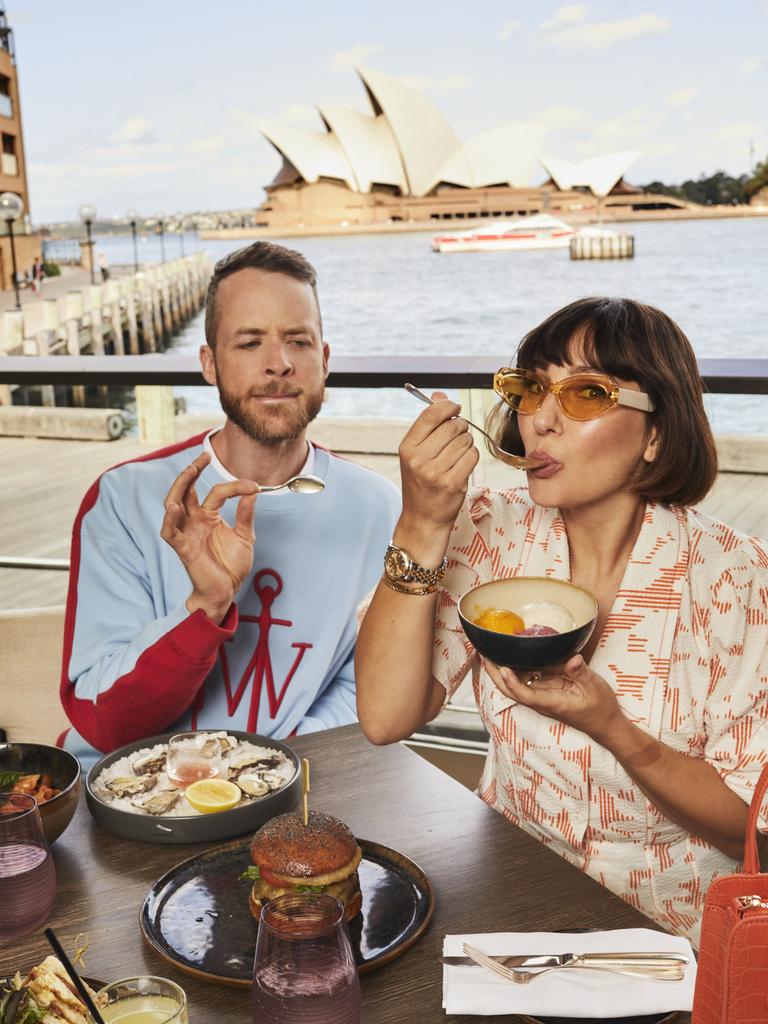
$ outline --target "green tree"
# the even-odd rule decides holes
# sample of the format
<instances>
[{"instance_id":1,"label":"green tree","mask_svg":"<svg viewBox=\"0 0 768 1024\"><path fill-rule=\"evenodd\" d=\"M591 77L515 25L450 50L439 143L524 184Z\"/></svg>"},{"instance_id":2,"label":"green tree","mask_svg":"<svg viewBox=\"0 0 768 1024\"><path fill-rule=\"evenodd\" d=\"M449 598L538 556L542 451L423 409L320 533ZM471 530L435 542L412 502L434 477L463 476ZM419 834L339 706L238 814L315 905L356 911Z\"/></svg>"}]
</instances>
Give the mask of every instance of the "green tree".
<instances>
[{"instance_id":1,"label":"green tree","mask_svg":"<svg viewBox=\"0 0 768 1024\"><path fill-rule=\"evenodd\" d=\"M757 165L752 175L746 183L744 189L747 197L750 199L762 189L768 187L768 157Z\"/></svg>"}]
</instances>

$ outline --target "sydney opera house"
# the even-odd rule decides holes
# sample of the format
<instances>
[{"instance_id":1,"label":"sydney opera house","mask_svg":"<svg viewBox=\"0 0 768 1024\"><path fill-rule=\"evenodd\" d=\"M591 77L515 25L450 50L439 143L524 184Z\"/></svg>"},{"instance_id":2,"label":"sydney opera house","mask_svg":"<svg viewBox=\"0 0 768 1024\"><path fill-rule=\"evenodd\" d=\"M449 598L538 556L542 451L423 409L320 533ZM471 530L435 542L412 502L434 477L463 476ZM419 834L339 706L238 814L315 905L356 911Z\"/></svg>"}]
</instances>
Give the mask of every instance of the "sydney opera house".
<instances>
[{"instance_id":1,"label":"sydney opera house","mask_svg":"<svg viewBox=\"0 0 768 1024\"><path fill-rule=\"evenodd\" d=\"M344 226L494 217L514 217L543 212L589 216L600 203L605 214L683 205L668 197L648 195L624 181L624 173L639 155L635 152L614 153L576 162L543 156L544 129L533 124L514 123L491 129L462 142L444 116L424 96L397 78L378 71L357 69L371 110L365 113L335 105L318 105L319 130L264 124L261 132L282 157L282 166L266 189L267 198L258 211L259 226L307 228L338 224Z\"/></svg>"}]
</instances>

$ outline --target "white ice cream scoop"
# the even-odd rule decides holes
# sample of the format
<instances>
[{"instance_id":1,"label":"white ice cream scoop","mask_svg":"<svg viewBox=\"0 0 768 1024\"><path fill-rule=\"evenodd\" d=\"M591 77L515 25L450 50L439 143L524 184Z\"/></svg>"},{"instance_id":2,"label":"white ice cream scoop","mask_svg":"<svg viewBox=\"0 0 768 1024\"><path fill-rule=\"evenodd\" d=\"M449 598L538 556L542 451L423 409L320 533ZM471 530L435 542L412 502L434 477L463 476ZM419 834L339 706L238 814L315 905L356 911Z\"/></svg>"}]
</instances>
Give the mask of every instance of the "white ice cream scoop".
<instances>
[{"instance_id":1,"label":"white ice cream scoop","mask_svg":"<svg viewBox=\"0 0 768 1024\"><path fill-rule=\"evenodd\" d=\"M546 601L528 603L520 609L520 613L525 623L526 628L536 625L547 626L555 629L559 633L567 632L575 628L576 624L570 612L560 604Z\"/></svg>"}]
</instances>

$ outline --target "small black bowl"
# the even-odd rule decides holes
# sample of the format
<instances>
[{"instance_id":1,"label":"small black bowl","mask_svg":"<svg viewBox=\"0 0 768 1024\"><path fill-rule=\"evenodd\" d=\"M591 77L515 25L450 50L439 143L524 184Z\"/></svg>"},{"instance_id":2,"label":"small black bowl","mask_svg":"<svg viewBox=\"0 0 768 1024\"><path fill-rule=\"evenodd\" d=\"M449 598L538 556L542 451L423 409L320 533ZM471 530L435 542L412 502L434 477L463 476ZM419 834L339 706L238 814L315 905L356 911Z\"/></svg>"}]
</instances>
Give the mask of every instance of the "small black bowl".
<instances>
[{"instance_id":1,"label":"small black bowl","mask_svg":"<svg viewBox=\"0 0 768 1024\"><path fill-rule=\"evenodd\" d=\"M467 636L477 651L491 662L514 669L535 670L563 663L584 647L593 631L598 612L598 603L593 594L568 581L550 577L524 577L520 576L490 582L471 589L461 597L458 607L460 621ZM477 625L474 620L487 608L510 610L525 619L522 609L533 602L550 602L566 609L576 625L572 629L552 635L538 636L511 635L493 631Z\"/></svg>"},{"instance_id":2,"label":"small black bowl","mask_svg":"<svg viewBox=\"0 0 768 1024\"><path fill-rule=\"evenodd\" d=\"M0 743L0 772L21 772L25 774L46 774L50 776L54 788L62 790L58 795L38 805L44 832L49 844L53 843L64 831L72 819L76 810L81 787L81 768L78 759L67 751L51 745L19 742Z\"/></svg>"},{"instance_id":3,"label":"small black bowl","mask_svg":"<svg viewBox=\"0 0 768 1024\"><path fill-rule=\"evenodd\" d=\"M292 749L278 740L242 731L227 730L228 735L255 745L278 750L287 756L294 767L294 776L283 787L261 798L226 811L206 814L179 816L153 816L135 813L112 807L98 796L94 789L94 781L101 772L123 757L137 750L168 742L173 734L150 737L131 743L105 756L89 770L86 780L86 802L93 817L108 830L125 838L153 843L176 844L219 841L253 832L273 816L292 810L301 795L300 759Z\"/></svg>"}]
</instances>

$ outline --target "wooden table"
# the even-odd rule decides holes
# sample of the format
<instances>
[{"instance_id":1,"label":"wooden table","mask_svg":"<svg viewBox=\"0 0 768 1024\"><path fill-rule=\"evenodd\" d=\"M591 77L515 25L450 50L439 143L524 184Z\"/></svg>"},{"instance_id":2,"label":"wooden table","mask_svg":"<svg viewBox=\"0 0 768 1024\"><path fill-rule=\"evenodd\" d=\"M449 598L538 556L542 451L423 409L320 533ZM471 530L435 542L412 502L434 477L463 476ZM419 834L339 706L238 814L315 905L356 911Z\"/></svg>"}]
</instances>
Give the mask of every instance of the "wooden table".
<instances>
[{"instance_id":1,"label":"wooden table","mask_svg":"<svg viewBox=\"0 0 768 1024\"><path fill-rule=\"evenodd\" d=\"M442 973L438 962L445 933L652 926L648 919L504 819L465 788L402 745L376 748L368 743L356 725L292 739L291 745L312 763L312 806L342 818L356 835L385 844L411 857L426 871L434 887L437 907L429 930L416 945L395 961L362 979L364 1024L430 1024L447 1020L441 1005ZM228 1024L251 1021L248 991L203 983L171 967L145 944L138 925L139 908L153 882L176 863L202 850L201 846L165 846L131 842L114 836L95 824L84 805L54 848L59 887L50 923L69 950L77 932L87 932L90 944L86 959L88 976L109 980L144 972L173 978L188 992L191 1024ZM0 944L0 976L34 964L50 952L41 932ZM488 1017L451 1018L479 1024Z\"/></svg>"}]
</instances>

